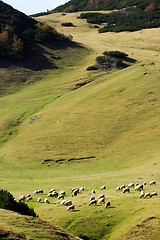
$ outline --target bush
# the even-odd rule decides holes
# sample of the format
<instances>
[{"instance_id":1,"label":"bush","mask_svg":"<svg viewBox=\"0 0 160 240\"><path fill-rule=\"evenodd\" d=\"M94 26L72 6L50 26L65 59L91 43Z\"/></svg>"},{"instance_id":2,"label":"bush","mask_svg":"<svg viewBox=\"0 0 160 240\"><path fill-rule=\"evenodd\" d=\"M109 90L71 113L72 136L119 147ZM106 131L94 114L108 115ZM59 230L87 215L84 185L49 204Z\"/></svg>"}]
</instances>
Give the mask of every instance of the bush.
<instances>
[{"instance_id":1,"label":"bush","mask_svg":"<svg viewBox=\"0 0 160 240\"><path fill-rule=\"evenodd\" d=\"M106 56L113 58L119 58L123 59L129 55L123 52L117 51L105 51L103 54Z\"/></svg>"},{"instance_id":2,"label":"bush","mask_svg":"<svg viewBox=\"0 0 160 240\"><path fill-rule=\"evenodd\" d=\"M29 208L27 204L20 202L16 202L14 199L13 195L5 190L0 190L0 208L9 210L17 212L23 215L27 215L35 217L37 217L36 213L35 213L33 208Z\"/></svg>"},{"instance_id":3,"label":"bush","mask_svg":"<svg viewBox=\"0 0 160 240\"><path fill-rule=\"evenodd\" d=\"M93 66L89 66L87 69L87 71L96 70L98 69L97 65L91 65Z\"/></svg>"},{"instance_id":4,"label":"bush","mask_svg":"<svg viewBox=\"0 0 160 240\"><path fill-rule=\"evenodd\" d=\"M73 23L69 22L64 22L66 23L61 23L62 26L70 27L73 26Z\"/></svg>"}]
</instances>

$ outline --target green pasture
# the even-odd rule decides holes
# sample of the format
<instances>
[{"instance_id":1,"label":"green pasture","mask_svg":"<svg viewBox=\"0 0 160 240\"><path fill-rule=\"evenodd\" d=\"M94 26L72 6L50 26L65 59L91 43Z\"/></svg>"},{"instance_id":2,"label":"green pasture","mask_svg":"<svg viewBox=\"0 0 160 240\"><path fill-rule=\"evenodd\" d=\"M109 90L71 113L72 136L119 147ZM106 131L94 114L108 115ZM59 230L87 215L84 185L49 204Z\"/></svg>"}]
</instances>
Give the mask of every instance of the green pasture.
<instances>
[{"instance_id":1,"label":"green pasture","mask_svg":"<svg viewBox=\"0 0 160 240\"><path fill-rule=\"evenodd\" d=\"M121 239L127 239L127 234L148 218L155 217L156 221L152 220L152 228L156 226L159 213L159 196L149 199L139 199L139 193L132 189L130 194L115 191L116 187L125 184L146 182L145 192L160 192L159 184L160 180L159 172L160 168L160 125L159 121L160 111L159 70L160 66L159 55L159 29L152 29L129 33L112 33L98 34L97 30L89 27L85 21L76 18L78 13L65 15L67 22L72 22L78 27L66 29L61 26L61 22L64 22L64 17L60 14L52 14L48 16L38 18L60 29L62 33L73 35L75 41L82 43L81 47L64 49L60 51L56 50L56 55L62 58L56 62L59 69L49 70L42 80L26 86L14 93L0 98L0 180L1 188L6 189L12 193L17 199L19 195L33 194L33 202L28 202L29 206L34 208L41 219L51 222L84 239L108 239L112 240ZM137 61L126 69L107 72L87 72L86 68L94 63L96 57L106 50L121 50ZM67 212L65 207L60 205L61 200L49 197L51 204L44 204L44 199L51 188L55 188L58 192L63 189L66 193L66 199L71 199L75 205L75 211ZM96 192L96 199L102 193L100 189L102 185L106 185L107 189L103 191L107 201L111 201L111 208L104 209L104 205L88 206L94 188ZM79 188L83 186L85 191L72 198L70 189L74 187ZM37 189L43 189L45 193L41 195L42 203L37 203L38 196L32 192ZM75 85L89 80L89 83L79 88ZM158 185L152 186L148 185L151 180L156 180ZM6 223L5 218L0 215L2 222ZM43 164L50 158L49 164ZM17 226L16 222L13 228L17 229ZM149 234L153 237L151 229ZM146 221L142 224L146 226ZM141 231L140 236L144 236Z\"/></svg>"}]
</instances>

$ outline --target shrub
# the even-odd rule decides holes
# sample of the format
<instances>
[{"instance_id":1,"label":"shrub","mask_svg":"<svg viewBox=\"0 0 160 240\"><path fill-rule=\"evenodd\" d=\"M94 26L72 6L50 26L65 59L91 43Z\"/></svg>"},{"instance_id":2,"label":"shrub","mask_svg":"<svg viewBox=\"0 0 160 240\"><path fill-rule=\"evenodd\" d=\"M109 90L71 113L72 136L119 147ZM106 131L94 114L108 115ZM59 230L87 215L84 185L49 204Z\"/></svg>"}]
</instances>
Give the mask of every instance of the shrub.
<instances>
[{"instance_id":1,"label":"shrub","mask_svg":"<svg viewBox=\"0 0 160 240\"><path fill-rule=\"evenodd\" d=\"M73 23L69 22L64 22L66 23L61 23L62 26L64 26L68 27L73 26Z\"/></svg>"},{"instance_id":2,"label":"shrub","mask_svg":"<svg viewBox=\"0 0 160 240\"><path fill-rule=\"evenodd\" d=\"M96 70L98 69L97 65L91 65L93 66L89 66L87 69L87 71Z\"/></svg>"},{"instance_id":3,"label":"shrub","mask_svg":"<svg viewBox=\"0 0 160 240\"><path fill-rule=\"evenodd\" d=\"M13 195L5 190L0 190L0 208L9 210L17 212L23 215L27 215L35 217L37 217L36 213L35 213L33 208L29 208L27 204L19 202L16 202L13 197Z\"/></svg>"},{"instance_id":4,"label":"shrub","mask_svg":"<svg viewBox=\"0 0 160 240\"><path fill-rule=\"evenodd\" d=\"M105 51L103 54L109 57L114 58L119 58L123 59L129 55L123 52L117 51Z\"/></svg>"}]
</instances>

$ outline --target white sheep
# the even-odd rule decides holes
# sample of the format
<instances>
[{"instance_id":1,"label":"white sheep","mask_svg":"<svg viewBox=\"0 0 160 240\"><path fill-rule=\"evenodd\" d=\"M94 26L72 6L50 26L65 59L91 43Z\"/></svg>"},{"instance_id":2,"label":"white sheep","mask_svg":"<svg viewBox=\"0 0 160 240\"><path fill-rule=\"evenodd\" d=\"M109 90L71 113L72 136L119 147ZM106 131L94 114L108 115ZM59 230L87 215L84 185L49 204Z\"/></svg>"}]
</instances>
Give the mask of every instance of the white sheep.
<instances>
[{"instance_id":1,"label":"white sheep","mask_svg":"<svg viewBox=\"0 0 160 240\"><path fill-rule=\"evenodd\" d=\"M106 186L104 184L101 188L101 190L105 190L106 188Z\"/></svg>"},{"instance_id":2,"label":"white sheep","mask_svg":"<svg viewBox=\"0 0 160 240\"><path fill-rule=\"evenodd\" d=\"M65 195L65 191L61 191L60 190L59 195Z\"/></svg>"},{"instance_id":3,"label":"white sheep","mask_svg":"<svg viewBox=\"0 0 160 240\"><path fill-rule=\"evenodd\" d=\"M28 198L32 196L29 194L26 195L27 199Z\"/></svg>"},{"instance_id":4,"label":"white sheep","mask_svg":"<svg viewBox=\"0 0 160 240\"><path fill-rule=\"evenodd\" d=\"M84 187L82 187L78 190L80 191L84 191Z\"/></svg>"},{"instance_id":5,"label":"white sheep","mask_svg":"<svg viewBox=\"0 0 160 240\"><path fill-rule=\"evenodd\" d=\"M38 192L38 190L36 190L32 193L37 194Z\"/></svg>"},{"instance_id":6,"label":"white sheep","mask_svg":"<svg viewBox=\"0 0 160 240\"><path fill-rule=\"evenodd\" d=\"M131 188L127 187L123 189L123 193L127 193L126 192L130 193L130 189Z\"/></svg>"},{"instance_id":7,"label":"white sheep","mask_svg":"<svg viewBox=\"0 0 160 240\"><path fill-rule=\"evenodd\" d=\"M52 192L51 192L47 194L47 197L52 197Z\"/></svg>"},{"instance_id":8,"label":"white sheep","mask_svg":"<svg viewBox=\"0 0 160 240\"><path fill-rule=\"evenodd\" d=\"M144 182L143 185L146 185L146 182Z\"/></svg>"},{"instance_id":9,"label":"white sheep","mask_svg":"<svg viewBox=\"0 0 160 240\"><path fill-rule=\"evenodd\" d=\"M90 196L90 201L95 200L95 197L93 195L91 198Z\"/></svg>"},{"instance_id":10,"label":"white sheep","mask_svg":"<svg viewBox=\"0 0 160 240\"><path fill-rule=\"evenodd\" d=\"M76 191L76 188L72 188L70 192L72 193L75 189Z\"/></svg>"},{"instance_id":11,"label":"white sheep","mask_svg":"<svg viewBox=\"0 0 160 240\"><path fill-rule=\"evenodd\" d=\"M149 183L151 185L156 185L156 181L154 180Z\"/></svg>"},{"instance_id":12,"label":"white sheep","mask_svg":"<svg viewBox=\"0 0 160 240\"><path fill-rule=\"evenodd\" d=\"M104 203L105 203L105 198L100 198L98 201L99 204Z\"/></svg>"},{"instance_id":13,"label":"white sheep","mask_svg":"<svg viewBox=\"0 0 160 240\"><path fill-rule=\"evenodd\" d=\"M94 193L95 195L96 192L93 188L92 193Z\"/></svg>"},{"instance_id":14,"label":"white sheep","mask_svg":"<svg viewBox=\"0 0 160 240\"><path fill-rule=\"evenodd\" d=\"M32 196L31 196L27 198L27 201L32 201L33 200Z\"/></svg>"},{"instance_id":15,"label":"white sheep","mask_svg":"<svg viewBox=\"0 0 160 240\"><path fill-rule=\"evenodd\" d=\"M41 201L41 198L38 198L38 203L42 202Z\"/></svg>"},{"instance_id":16,"label":"white sheep","mask_svg":"<svg viewBox=\"0 0 160 240\"><path fill-rule=\"evenodd\" d=\"M49 192L50 193L56 190L54 189L50 189Z\"/></svg>"},{"instance_id":17,"label":"white sheep","mask_svg":"<svg viewBox=\"0 0 160 240\"><path fill-rule=\"evenodd\" d=\"M45 197L44 202L49 204L50 203L48 199L46 198Z\"/></svg>"},{"instance_id":18,"label":"white sheep","mask_svg":"<svg viewBox=\"0 0 160 240\"><path fill-rule=\"evenodd\" d=\"M110 207L110 202L106 202L105 204L105 208Z\"/></svg>"},{"instance_id":19,"label":"white sheep","mask_svg":"<svg viewBox=\"0 0 160 240\"><path fill-rule=\"evenodd\" d=\"M135 191L139 190L140 191L144 190L143 189L143 184L139 184L141 185L136 185L135 187Z\"/></svg>"},{"instance_id":20,"label":"white sheep","mask_svg":"<svg viewBox=\"0 0 160 240\"><path fill-rule=\"evenodd\" d=\"M59 194L61 195L58 195L58 199L62 199L60 198L64 199L64 195L63 194Z\"/></svg>"},{"instance_id":21,"label":"white sheep","mask_svg":"<svg viewBox=\"0 0 160 240\"><path fill-rule=\"evenodd\" d=\"M119 191L120 190L120 186L119 185L116 189L116 191Z\"/></svg>"},{"instance_id":22,"label":"white sheep","mask_svg":"<svg viewBox=\"0 0 160 240\"><path fill-rule=\"evenodd\" d=\"M22 196L19 196L18 200L19 202L24 201L25 201L26 197L24 195L20 195Z\"/></svg>"},{"instance_id":23,"label":"white sheep","mask_svg":"<svg viewBox=\"0 0 160 240\"><path fill-rule=\"evenodd\" d=\"M43 195L43 191L44 190L40 189L39 188L38 193L42 193Z\"/></svg>"},{"instance_id":24,"label":"white sheep","mask_svg":"<svg viewBox=\"0 0 160 240\"><path fill-rule=\"evenodd\" d=\"M124 184L120 186L120 190L121 190L126 187Z\"/></svg>"},{"instance_id":25,"label":"white sheep","mask_svg":"<svg viewBox=\"0 0 160 240\"><path fill-rule=\"evenodd\" d=\"M72 205L72 201L70 200L66 200L63 205L65 206L69 206Z\"/></svg>"},{"instance_id":26,"label":"white sheep","mask_svg":"<svg viewBox=\"0 0 160 240\"><path fill-rule=\"evenodd\" d=\"M58 193L55 191L54 190L51 194L52 197L58 197Z\"/></svg>"},{"instance_id":27,"label":"white sheep","mask_svg":"<svg viewBox=\"0 0 160 240\"><path fill-rule=\"evenodd\" d=\"M75 209L74 205L71 205L67 207L67 211L74 210Z\"/></svg>"},{"instance_id":28,"label":"white sheep","mask_svg":"<svg viewBox=\"0 0 160 240\"><path fill-rule=\"evenodd\" d=\"M105 199L105 195L103 194L101 194L98 198L98 199L103 198Z\"/></svg>"},{"instance_id":29,"label":"white sheep","mask_svg":"<svg viewBox=\"0 0 160 240\"><path fill-rule=\"evenodd\" d=\"M150 193L148 191L144 196L144 198L150 197Z\"/></svg>"},{"instance_id":30,"label":"white sheep","mask_svg":"<svg viewBox=\"0 0 160 240\"><path fill-rule=\"evenodd\" d=\"M158 196L157 192L154 192L150 194L150 197L157 196Z\"/></svg>"},{"instance_id":31,"label":"white sheep","mask_svg":"<svg viewBox=\"0 0 160 240\"><path fill-rule=\"evenodd\" d=\"M89 206L94 204L97 205L97 200L93 200L89 202Z\"/></svg>"},{"instance_id":32,"label":"white sheep","mask_svg":"<svg viewBox=\"0 0 160 240\"><path fill-rule=\"evenodd\" d=\"M72 197L77 196L77 195L79 191L79 189L75 189L73 192Z\"/></svg>"},{"instance_id":33,"label":"white sheep","mask_svg":"<svg viewBox=\"0 0 160 240\"><path fill-rule=\"evenodd\" d=\"M139 197L140 198L144 197L145 195L144 191L141 191L141 193Z\"/></svg>"},{"instance_id":34,"label":"white sheep","mask_svg":"<svg viewBox=\"0 0 160 240\"><path fill-rule=\"evenodd\" d=\"M128 186L129 188L134 187L134 183L129 183Z\"/></svg>"},{"instance_id":35,"label":"white sheep","mask_svg":"<svg viewBox=\"0 0 160 240\"><path fill-rule=\"evenodd\" d=\"M67 200L62 200L60 204L62 207L64 204Z\"/></svg>"}]
</instances>

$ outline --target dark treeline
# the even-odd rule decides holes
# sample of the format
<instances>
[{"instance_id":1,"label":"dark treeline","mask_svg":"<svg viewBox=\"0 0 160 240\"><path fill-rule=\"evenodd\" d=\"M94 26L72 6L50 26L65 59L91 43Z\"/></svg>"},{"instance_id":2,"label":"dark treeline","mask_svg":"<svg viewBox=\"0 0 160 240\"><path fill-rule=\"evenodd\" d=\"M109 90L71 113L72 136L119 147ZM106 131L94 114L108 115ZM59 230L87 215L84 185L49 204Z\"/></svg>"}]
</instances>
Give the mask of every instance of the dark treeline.
<instances>
[{"instance_id":1,"label":"dark treeline","mask_svg":"<svg viewBox=\"0 0 160 240\"><path fill-rule=\"evenodd\" d=\"M145 10L135 7L136 8L130 8L123 10L117 11L113 11L113 12L109 14L95 13L82 13L79 18L86 19L88 23L96 24L99 24L106 23L106 25L98 30L100 33L107 32L112 31L110 32L130 31L135 31L137 30L151 28L160 27L160 10L150 10L150 8L155 7L151 4L147 6Z\"/></svg>"}]
</instances>

